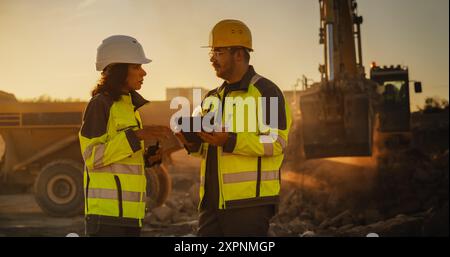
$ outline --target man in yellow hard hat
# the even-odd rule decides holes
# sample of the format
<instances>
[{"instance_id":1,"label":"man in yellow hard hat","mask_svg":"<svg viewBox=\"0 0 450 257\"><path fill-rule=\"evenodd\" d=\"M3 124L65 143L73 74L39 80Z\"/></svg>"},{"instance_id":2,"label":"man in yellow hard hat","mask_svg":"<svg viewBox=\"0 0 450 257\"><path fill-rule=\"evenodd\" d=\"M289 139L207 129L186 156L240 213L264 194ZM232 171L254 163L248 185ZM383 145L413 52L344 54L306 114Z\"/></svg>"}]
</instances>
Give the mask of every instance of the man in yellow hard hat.
<instances>
[{"instance_id":1,"label":"man in yellow hard hat","mask_svg":"<svg viewBox=\"0 0 450 257\"><path fill-rule=\"evenodd\" d=\"M218 77L224 80L223 84L208 93L202 103L202 115L214 114L216 125L218 119L221 130L210 132L198 132L198 136L202 139L202 143L189 142L180 134L176 134L182 140L190 154L202 157L200 175L199 236L266 236L268 232L269 222L275 213L280 189L280 169L284 156L283 152L286 147L291 120L290 112L281 90L272 82L256 73L253 66L249 65L250 54L253 50L251 32L243 22L236 20L221 20L211 31L209 44L210 52L210 60Z\"/></svg>"}]
</instances>

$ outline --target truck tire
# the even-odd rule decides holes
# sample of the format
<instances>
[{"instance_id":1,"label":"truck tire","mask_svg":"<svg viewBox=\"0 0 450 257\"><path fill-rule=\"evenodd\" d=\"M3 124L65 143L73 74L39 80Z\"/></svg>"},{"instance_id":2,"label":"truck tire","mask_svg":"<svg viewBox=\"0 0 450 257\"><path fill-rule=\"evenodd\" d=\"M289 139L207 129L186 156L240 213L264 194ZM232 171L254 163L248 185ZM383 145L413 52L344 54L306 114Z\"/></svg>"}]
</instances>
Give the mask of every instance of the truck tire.
<instances>
[{"instance_id":1,"label":"truck tire","mask_svg":"<svg viewBox=\"0 0 450 257\"><path fill-rule=\"evenodd\" d=\"M147 207L147 211L151 211L153 209L162 205L167 199L172 189L171 180L170 176L166 168L162 165L158 165L151 168L146 169L147 183L147 199L146 203Z\"/></svg>"},{"instance_id":2,"label":"truck tire","mask_svg":"<svg viewBox=\"0 0 450 257\"><path fill-rule=\"evenodd\" d=\"M83 169L81 164L71 160L56 160L45 165L41 170L35 182L34 189L34 193L36 201L42 210L47 214L51 216L62 217L70 217L82 214L84 210L83 176Z\"/></svg>"}]
</instances>

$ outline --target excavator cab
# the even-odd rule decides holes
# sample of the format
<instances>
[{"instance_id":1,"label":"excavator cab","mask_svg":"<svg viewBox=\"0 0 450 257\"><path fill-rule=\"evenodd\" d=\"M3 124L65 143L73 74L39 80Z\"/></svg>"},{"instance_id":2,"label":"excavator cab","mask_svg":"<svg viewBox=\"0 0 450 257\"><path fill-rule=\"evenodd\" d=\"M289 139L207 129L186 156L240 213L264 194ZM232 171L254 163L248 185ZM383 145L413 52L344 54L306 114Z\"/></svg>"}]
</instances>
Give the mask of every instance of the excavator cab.
<instances>
[{"instance_id":1,"label":"excavator cab","mask_svg":"<svg viewBox=\"0 0 450 257\"><path fill-rule=\"evenodd\" d=\"M408 69L400 66L392 67L394 66L386 67L388 66L381 67L374 65L370 71L370 79L382 86L383 91L379 108L380 122L380 126L379 130L382 132L404 132L410 130L410 106L409 83ZM416 91L420 91L416 89L420 86L421 87L420 83L416 83L415 86Z\"/></svg>"}]
</instances>

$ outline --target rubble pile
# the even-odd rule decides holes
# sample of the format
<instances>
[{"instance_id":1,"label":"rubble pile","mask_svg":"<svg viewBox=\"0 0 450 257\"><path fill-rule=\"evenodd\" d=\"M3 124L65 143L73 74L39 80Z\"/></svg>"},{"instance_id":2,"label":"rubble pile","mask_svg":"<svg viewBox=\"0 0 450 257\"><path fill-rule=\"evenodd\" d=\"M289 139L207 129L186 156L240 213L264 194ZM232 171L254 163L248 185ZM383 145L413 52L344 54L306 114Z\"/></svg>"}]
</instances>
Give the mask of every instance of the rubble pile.
<instances>
[{"instance_id":1,"label":"rubble pile","mask_svg":"<svg viewBox=\"0 0 450 257\"><path fill-rule=\"evenodd\" d=\"M290 138L295 138L300 144L291 145L283 170L281 203L278 214L272 221L270 232L273 236L364 236L370 233L377 233L382 236L448 236L448 197L449 193L448 138L448 107L435 113L418 112L412 113L411 135L410 144L400 145L395 149L375 149L374 159L349 158L345 161L340 158L335 158L305 161L302 151L300 131L298 127L291 133ZM374 139L374 144L383 143L378 134Z\"/></svg>"},{"instance_id":2,"label":"rubble pile","mask_svg":"<svg viewBox=\"0 0 450 257\"><path fill-rule=\"evenodd\" d=\"M368 160L361 159L361 166L329 160L321 160L307 161L293 172L294 176L288 172L282 185L281 202L278 215L272 220L270 232L272 236L365 236L370 233L376 233L382 236L425 236L448 235L448 171L448 150L441 154L429 157L413 149L397 154L393 165L379 166L371 166L363 163Z\"/></svg>"},{"instance_id":3,"label":"rubble pile","mask_svg":"<svg viewBox=\"0 0 450 257\"><path fill-rule=\"evenodd\" d=\"M152 209L146 216L142 232L142 236L178 236L195 235L197 229L198 219L198 213L197 208L199 201L199 194L198 169L197 164L192 165L188 165L184 162L182 166L180 162L175 156L175 165L169 166L169 173L172 179L172 190L167 200L162 206Z\"/></svg>"},{"instance_id":4,"label":"rubble pile","mask_svg":"<svg viewBox=\"0 0 450 257\"><path fill-rule=\"evenodd\" d=\"M365 236L370 233L376 233L381 236L403 236L448 235L448 151L429 157L412 149L396 155L395 165L380 167L376 166L373 160L368 158L335 158L305 161L300 165L287 163L283 168L282 174L281 199L277 215L272 219L269 234L275 236ZM172 180L172 191L166 203L148 213L142 235L157 236L178 236L195 235L198 223L198 172L197 167L175 166L170 169Z\"/></svg>"},{"instance_id":5,"label":"rubble pile","mask_svg":"<svg viewBox=\"0 0 450 257\"><path fill-rule=\"evenodd\" d=\"M442 206L448 200L449 188L449 179L448 174L449 170L448 163L448 150L443 153L429 157L419 151L412 149L400 154L396 160L390 160L394 162L388 166L380 165L379 170L379 185L378 189L380 193L380 207L387 216L391 216L400 213L411 213L426 210L438 206Z\"/></svg>"}]
</instances>

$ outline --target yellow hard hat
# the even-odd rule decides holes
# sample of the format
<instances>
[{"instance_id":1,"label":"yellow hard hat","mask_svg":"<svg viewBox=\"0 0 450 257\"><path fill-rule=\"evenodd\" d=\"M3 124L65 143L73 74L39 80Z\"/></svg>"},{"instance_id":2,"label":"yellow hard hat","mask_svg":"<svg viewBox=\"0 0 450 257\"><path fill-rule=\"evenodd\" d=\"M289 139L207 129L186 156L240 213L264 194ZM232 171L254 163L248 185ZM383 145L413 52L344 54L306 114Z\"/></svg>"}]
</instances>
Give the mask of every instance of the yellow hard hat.
<instances>
[{"instance_id":1,"label":"yellow hard hat","mask_svg":"<svg viewBox=\"0 0 450 257\"><path fill-rule=\"evenodd\" d=\"M209 47L213 48L218 47L224 47L241 46L253 51L252 44L252 40L251 33L249 29L242 21L236 20L226 19L228 20L223 20L217 23L211 31L209 39Z\"/></svg>"}]
</instances>

